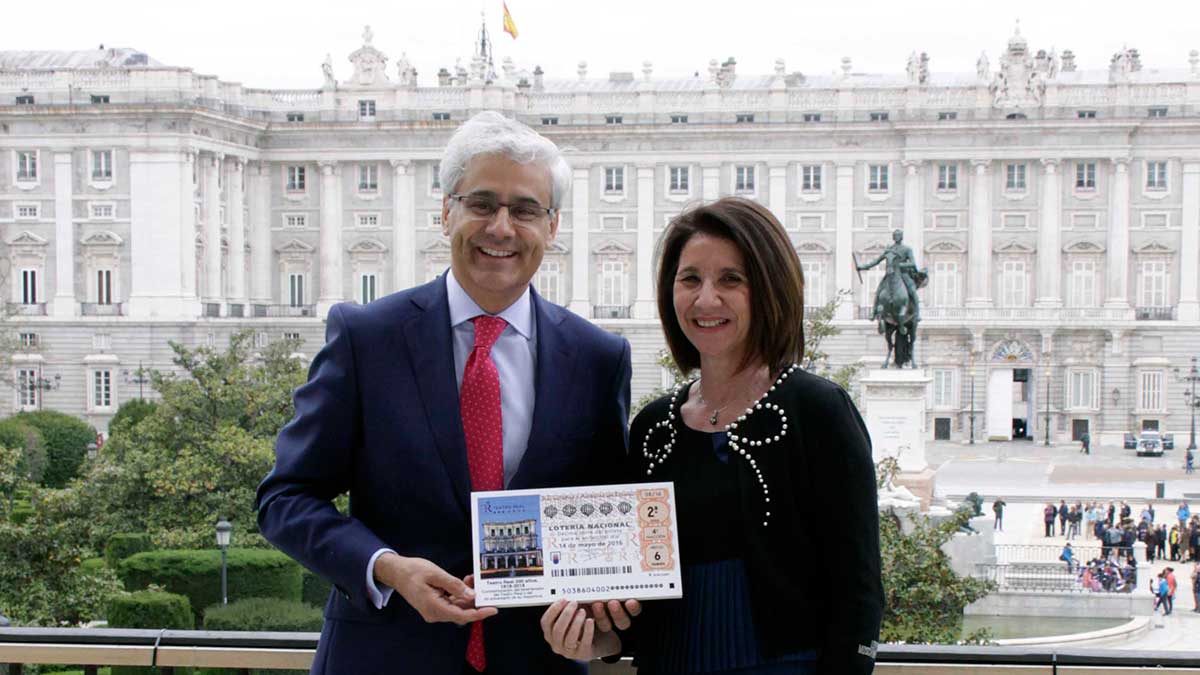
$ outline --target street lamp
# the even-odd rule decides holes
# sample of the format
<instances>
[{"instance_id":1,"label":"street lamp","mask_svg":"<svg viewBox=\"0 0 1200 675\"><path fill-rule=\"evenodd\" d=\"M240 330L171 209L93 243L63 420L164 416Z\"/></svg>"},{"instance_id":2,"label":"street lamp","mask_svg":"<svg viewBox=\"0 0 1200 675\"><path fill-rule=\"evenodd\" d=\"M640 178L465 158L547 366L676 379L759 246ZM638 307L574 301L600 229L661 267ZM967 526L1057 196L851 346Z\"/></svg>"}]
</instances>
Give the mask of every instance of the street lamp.
<instances>
[{"instance_id":1,"label":"street lamp","mask_svg":"<svg viewBox=\"0 0 1200 675\"><path fill-rule=\"evenodd\" d=\"M1045 401L1044 407L1045 409L1045 446L1050 446L1050 379L1051 375L1050 370L1051 357L1048 351L1045 355L1045 378L1046 382Z\"/></svg>"},{"instance_id":2,"label":"street lamp","mask_svg":"<svg viewBox=\"0 0 1200 675\"><path fill-rule=\"evenodd\" d=\"M974 359L974 351L970 351L968 373L970 384L970 408L969 412L970 430L969 444L975 444L975 382Z\"/></svg>"},{"instance_id":3,"label":"street lamp","mask_svg":"<svg viewBox=\"0 0 1200 675\"><path fill-rule=\"evenodd\" d=\"M150 381L142 365L142 361L139 361L138 369L132 374L127 369L123 371L124 379L126 384L137 384L139 393L137 398L143 399L143 386Z\"/></svg>"},{"instance_id":4,"label":"street lamp","mask_svg":"<svg viewBox=\"0 0 1200 675\"><path fill-rule=\"evenodd\" d=\"M87 456L89 460L94 460L98 453L98 446L96 442L92 442L87 445Z\"/></svg>"},{"instance_id":5,"label":"street lamp","mask_svg":"<svg viewBox=\"0 0 1200 675\"><path fill-rule=\"evenodd\" d=\"M231 538L232 524L222 518L216 525L216 536L217 544L221 550L221 590L222 604L228 604L227 597L227 549L230 543Z\"/></svg>"},{"instance_id":6,"label":"street lamp","mask_svg":"<svg viewBox=\"0 0 1200 675\"><path fill-rule=\"evenodd\" d=\"M1200 372L1197 367L1197 357L1191 357L1191 367L1187 376L1180 378L1181 380L1190 384L1190 391L1185 389L1184 396L1185 402L1190 410L1190 437L1189 444L1187 449L1194 452L1197 448L1196 439L1196 410L1200 405L1200 398L1197 397L1196 386L1198 381L1200 381Z\"/></svg>"}]
</instances>

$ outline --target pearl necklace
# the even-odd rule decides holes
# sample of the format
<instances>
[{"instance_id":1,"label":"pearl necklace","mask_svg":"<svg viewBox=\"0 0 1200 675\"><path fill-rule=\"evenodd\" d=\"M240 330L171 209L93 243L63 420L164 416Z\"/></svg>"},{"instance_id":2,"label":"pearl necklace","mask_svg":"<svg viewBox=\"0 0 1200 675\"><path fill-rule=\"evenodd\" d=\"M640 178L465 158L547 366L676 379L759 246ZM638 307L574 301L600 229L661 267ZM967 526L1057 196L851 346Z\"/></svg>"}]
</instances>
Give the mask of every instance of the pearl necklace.
<instances>
[{"instance_id":1,"label":"pearl necklace","mask_svg":"<svg viewBox=\"0 0 1200 675\"><path fill-rule=\"evenodd\" d=\"M753 455L754 449L777 442L787 435L788 420L781 406L766 400L800 365L793 364L782 372L774 383L738 417L724 427L732 451L748 463L759 482L764 504L764 527L768 526L771 513L769 487ZM670 455L677 439L676 416L676 400L680 392L694 384L696 379L683 385L676 385L671 394L667 418L659 421L650 427L643 441L643 456L649 461L646 476L652 476L655 468L663 465ZM757 440L735 433L741 423L756 412L764 409L774 411L779 418L780 426L776 433ZM665 446L652 450L650 446L651 437L658 429L666 429L670 435Z\"/></svg>"}]
</instances>

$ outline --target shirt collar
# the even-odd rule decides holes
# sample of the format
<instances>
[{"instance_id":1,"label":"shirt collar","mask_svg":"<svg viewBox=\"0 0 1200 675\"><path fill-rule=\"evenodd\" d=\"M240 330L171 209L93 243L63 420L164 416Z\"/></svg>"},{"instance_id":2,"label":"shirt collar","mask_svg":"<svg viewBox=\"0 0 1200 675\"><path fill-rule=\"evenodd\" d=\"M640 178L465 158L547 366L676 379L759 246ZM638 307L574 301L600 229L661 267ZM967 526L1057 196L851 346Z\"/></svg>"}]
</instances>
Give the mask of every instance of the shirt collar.
<instances>
[{"instance_id":1,"label":"shirt collar","mask_svg":"<svg viewBox=\"0 0 1200 675\"><path fill-rule=\"evenodd\" d=\"M447 295L450 313L451 327L455 327L480 315L498 316L503 319L527 340L531 339L533 318L531 293L528 287L516 301L496 315L490 315L479 306L462 287L455 277L452 268L446 274Z\"/></svg>"}]
</instances>

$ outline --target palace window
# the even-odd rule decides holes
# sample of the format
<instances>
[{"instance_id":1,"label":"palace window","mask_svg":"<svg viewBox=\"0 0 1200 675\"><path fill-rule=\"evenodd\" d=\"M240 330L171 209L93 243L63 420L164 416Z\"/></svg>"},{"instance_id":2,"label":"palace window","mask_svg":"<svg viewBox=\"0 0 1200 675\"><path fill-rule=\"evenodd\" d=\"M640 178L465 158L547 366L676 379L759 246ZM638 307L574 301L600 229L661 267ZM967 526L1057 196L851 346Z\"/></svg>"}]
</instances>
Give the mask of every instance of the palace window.
<instances>
[{"instance_id":1,"label":"palace window","mask_svg":"<svg viewBox=\"0 0 1200 675\"><path fill-rule=\"evenodd\" d=\"M287 228L302 229L306 227L307 221L307 216L304 214L284 214L284 226Z\"/></svg>"},{"instance_id":2,"label":"palace window","mask_svg":"<svg viewBox=\"0 0 1200 675\"><path fill-rule=\"evenodd\" d=\"M37 333L29 332L21 332L19 335L19 343L21 347L29 349L36 348L39 346L39 337Z\"/></svg>"},{"instance_id":3,"label":"palace window","mask_svg":"<svg viewBox=\"0 0 1200 675\"><path fill-rule=\"evenodd\" d=\"M99 369L92 372L92 408L111 408L113 404L112 389L112 369Z\"/></svg>"},{"instance_id":4,"label":"palace window","mask_svg":"<svg viewBox=\"0 0 1200 675\"><path fill-rule=\"evenodd\" d=\"M888 191L888 179L889 167L886 165L869 165L868 170L868 190L872 192L884 192Z\"/></svg>"},{"instance_id":5,"label":"palace window","mask_svg":"<svg viewBox=\"0 0 1200 675\"><path fill-rule=\"evenodd\" d=\"M112 270L104 269L102 270L97 270L96 303L100 305L108 305L112 304Z\"/></svg>"},{"instance_id":6,"label":"palace window","mask_svg":"<svg viewBox=\"0 0 1200 675\"><path fill-rule=\"evenodd\" d=\"M1008 164L1006 167L1006 179L1005 190L1015 192L1022 192L1026 190L1026 173L1027 169L1025 164Z\"/></svg>"},{"instance_id":7,"label":"palace window","mask_svg":"<svg viewBox=\"0 0 1200 675\"><path fill-rule=\"evenodd\" d=\"M742 193L751 193L755 191L755 167L752 165L740 165L735 167L735 192Z\"/></svg>"},{"instance_id":8,"label":"palace window","mask_svg":"<svg viewBox=\"0 0 1200 675\"><path fill-rule=\"evenodd\" d=\"M883 122L889 120L889 112L870 112L869 115L869 120L872 122Z\"/></svg>"},{"instance_id":9,"label":"palace window","mask_svg":"<svg viewBox=\"0 0 1200 675\"><path fill-rule=\"evenodd\" d=\"M1141 371L1139 381L1139 409L1146 411L1157 411L1162 410L1163 396L1163 371L1151 370L1151 371Z\"/></svg>"},{"instance_id":10,"label":"palace window","mask_svg":"<svg viewBox=\"0 0 1200 675\"><path fill-rule=\"evenodd\" d=\"M37 151L16 151L17 168L16 169L16 178L18 182L29 182L36 181L38 176L37 155Z\"/></svg>"},{"instance_id":11,"label":"palace window","mask_svg":"<svg viewBox=\"0 0 1200 675\"><path fill-rule=\"evenodd\" d=\"M953 164L938 164L938 174L937 189L944 191L952 191L957 190L957 165Z\"/></svg>"},{"instance_id":12,"label":"palace window","mask_svg":"<svg viewBox=\"0 0 1200 675\"><path fill-rule=\"evenodd\" d=\"M1167 189L1167 162L1163 161L1151 161L1146 163L1147 172L1146 175L1146 189L1161 191Z\"/></svg>"},{"instance_id":13,"label":"palace window","mask_svg":"<svg viewBox=\"0 0 1200 675\"><path fill-rule=\"evenodd\" d=\"M113 152L110 150L97 150L92 152L92 181L111 181L113 177Z\"/></svg>"},{"instance_id":14,"label":"palace window","mask_svg":"<svg viewBox=\"0 0 1200 675\"><path fill-rule=\"evenodd\" d=\"M944 111L937 114L938 121L952 121L957 120L957 112L953 111Z\"/></svg>"},{"instance_id":15,"label":"palace window","mask_svg":"<svg viewBox=\"0 0 1200 675\"><path fill-rule=\"evenodd\" d=\"M1096 187L1096 162L1080 162L1076 164L1076 175L1075 188L1078 190L1094 190Z\"/></svg>"},{"instance_id":16,"label":"palace window","mask_svg":"<svg viewBox=\"0 0 1200 675\"><path fill-rule=\"evenodd\" d=\"M433 112L432 117L433 121L450 121L450 112Z\"/></svg>"},{"instance_id":17,"label":"palace window","mask_svg":"<svg viewBox=\"0 0 1200 675\"><path fill-rule=\"evenodd\" d=\"M671 115L670 120L672 124L684 124L688 123L688 115Z\"/></svg>"},{"instance_id":18,"label":"palace window","mask_svg":"<svg viewBox=\"0 0 1200 675\"><path fill-rule=\"evenodd\" d=\"M365 214L361 213L357 215L357 227L360 229L376 229L379 225L379 215L374 213Z\"/></svg>"},{"instance_id":19,"label":"palace window","mask_svg":"<svg viewBox=\"0 0 1200 675\"><path fill-rule=\"evenodd\" d=\"M367 304L374 301L377 297L377 275L373 273L363 273L360 278L360 304Z\"/></svg>"},{"instance_id":20,"label":"palace window","mask_svg":"<svg viewBox=\"0 0 1200 675\"><path fill-rule=\"evenodd\" d=\"M562 262L544 260L538 270L535 283L538 293L549 302L556 304L562 304Z\"/></svg>"},{"instance_id":21,"label":"palace window","mask_svg":"<svg viewBox=\"0 0 1200 675\"><path fill-rule=\"evenodd\" d=\"M286 166L286 190L290 192L301 192L305 191L305 184L306 172L304 166L294 165Z\"/></svg>"},{"instance_id":22,"label":"palace window","mask_svg":"<svg viewBox=\"0 0 1200 675\"><path fill-rule=\"evenodd\" d=\"M16 207L16 218L24 220L37 219L40 215L40 205L35 203L31 204L18 204Z\"/></svg>"},{"instance_id":23,"label":"palace window","mask_svg":"<svg viewBox=\"0 0 1200 675\"><path fill-rule=\"evenodd\" d=\"M541 117L541 125L552 126L559 124L559 118L555 116L548 117Z\"/></svg>"},{"instance_id":24,"label":"palace window","mask_svg":"<svg viewBox=\"0 0 1200 675\"><path fill-rule=\"evenodd\" d=\"M358 100L359 121L373 121L376 116L376 102L373 100Z\"/></svg>"},{"instance_id":25,"label":"palace window","mask_svg":"<svg viewBox=\"0 0 1200 675\"><path fill-rule=\"evenodd\" d=\"M953 261L936 261L934 265L933 288L933 305L939 307L957 307L960 303L958 263Z\"/></svg>"},{"instance_id":26,"label":"palace window","mask_svg":"<svg viewBox=\"0 0 1200 675\"><path fill-rule=\"evenodd\" d=\"M804 122L821 122L821 113L804 113L802 117Z\"/></svg>"},{"instance_id":27,"label":"palace window","mask_svg":"<svg viewBox=\"0 0 1200 675\"><path fill-rule=\"evenodd\" d=\"M303 306L305 303L305 294L304 296L305 279L303 273L291 273L289 276L289 302L290 306L295 307Z\"/></svg>"},{"instance_id":28,"label":"palace window","mask_svg":"<svg viewBox=\"0 0 1200 675\"><path fill-rule=\"evenodd\" d=\"M286 122L305 122L305 117L304 113L295 112L291 112L286 114Z\"/></svg>"},{"instance_id":29,"label":"palace window","mask_svg":"<svg viewBox=\"0 0 1200 675\"><path fill-rule=\"evenodd\" d=\"M1023 307L1027 305L1027 283L1026 266L1024 261L1006 260L1001 264L1001 301L1003 307Z\"/></svg>"},{"instance_id":30,"label":"palace window","mask_svg":"<svg viewBox=\"0 0 1200 675\"><path fill-rule=\"evenodd\" d=\"M15 105L34 105L35 99L33 95L18 95L15 99Z\"/></svg>"},{"instance_id":31,"label":"palace window","mask_svg":"<svg viewBox=\"0 0 1200 675\"><path fill-rule=\"evenodd\" d=\"M818 192L822 190L822 169L821 165L805 165L801 167L801 190L807 192Z\"/></svg>"},{"instance_id":32,"label":"palace window","mask_svg":"<svg viewBox=\"0 0 1200 675\"><path fill-rule=\"evenodd\" d=\"M955 385L955 370L947 368L936 368L933 373L933 406L940 408L949 408L957 405L957 391Z\"/></svg>"},{"instance_id":33,"label":"palace window","mask_svg":"<svg viewBox=\"0 0 1200 675\"><path fill-rule=\"evenodd\" d=\"M361 193L372 193L378 191L378 164L360 164L358 168L358 191Z\"/></svg>"},{"instance_id":34,"label":"palace window","mask_svg":"<svg viewBox=\"0 0 1200 675\"><path fill-rule=\"evenodd\" d=\"M606 115L605 118L605 123L611 125L623 124L623 116L619 115Z\"/></svg>"},{"instance_id":35,"label":"palace window","mask_svg":"<svg viewBox=\"0 0 1200 675\"><path fill-rule=\"evenodd\" d=\"M1072 370L1069 375L1069 407L1075 409L1091 409L1096 408L1096 380L1095 373L1091 370Z\"/></svg>"},{"instance_id":36,"label":"palace window","mask_svg":"<svg viewBox=\"0 0 1200 675\"><path fill-rule=\"evenodd\" d=\"M1070 301L1072 307L1096 307L1096 262L1089 260L1074 260L1071 265L1070 288Z\"/></svg>"},{"instance_id":37,"label":"palace window","mask_svg":"<svg viewBox=\"0 0 1200 675\"><path fill-rule=\"evenodd\" d=\"M804 284L804 293L805 307L821 307L826 303L824 276L824 265L821 261L801 260Z\"/></svg>"},{"instance_id":38,"label":"palace window","mask_svg":"<svg viewBox=\"0 0 1200 675\"><path fill-rule=\"evenodd\" d=\"M687 193L689 190L689 184L690 172L688 166L671 166L669 169L669 191L672 193Z\"/></svg>"},{"instance_id":39,"label":"palace window","mask_svg":"<svg viewBox=\"0 0 1200 675\"><path fill-rule=\"evenodd\" d=\"M1095 119L1098 113L1094 110L1077 110L1077 119Z\"/></svg>"},{"instance_id":40,"label":"palace window","mask_svg":"<svg viewBox=\"0 0 1200 675\"><path fill-rule=\"evenodd\" d=\"M1163 118L1167 117L1167 113L1168 111L1167 107L1149 107L1148 110L1148 118Z\"/></svg>"},{"instance_id":41,"label":"palace window","mask_svg":"<svg viewBox=\"0 0 1200 675\"><path fill-rule=\"evenodd\" d=\"M627 306L627 285L626 266L623 261L615 260L606 260L601 263L600 305L612 307Z\"/></svg>"},{"instance_id":42,"label":"palace window","mask_svg":"<svg viewBox=\"0 0 1200 675\"><path fill-rule=\"evenodd\" d=\"M37 409L39 402L38 371L35 369L23 368L17 370L17 403L19 408L23 410Z\"/></svg>"},{"instance_id":43,"label":"palace window","mask_svg":"<svg viewBox=\"0 0 1200 675\"><path fill-rule=\"evenodd\" d=\"M108 104L110 101L110 95L91 95L91 104Z\"/></svg>"},{"instance_id":44,"label":"palace window","mask_svg":"<svg viewBox=\"0 0 1200 675\"><path fill-rule=\"evenodd\" d=\"M624 192L624 167L605 167L605 177L604 192L611 194L619 194Z\"/></svg>"},{"instance_id":45,"label":"palace window","mask_svg":"<svg viewBox=\"0 0 1200 675\"><path fill-rule=\"evenodd\" d=\"M90 206L90 217L95 220L112 220L115 216L115 205L112 203L92 203Z\"/></svg>"},{"instance_id":46,"label":"palace window","mask_svg":"<svg viewBox=\"0 0 1200 675\"><path fill-rule=\"evenodd\" d=\"M736 123L752 123L756 120L754 114L736 114L735 119Z\"/></svg>"},{"instance_id":47,"label":"palace window","mask_svg":"<svg viewBox=\"0 0 1200 675\"><path fill-rule=\"evenodd\" d=\"M436 162L431 165L430 193L436 194L441 192L442 188L440 180L440 162Z\"/></svg>"},{"instance_id":48,"label":"palace window","mask_svg":"<svg viewBox=\"0 0 1200 675\"><path fill-rule=\"evenodd\" d=\"M21 272L21 304L29 305L38 304L38 270L34 269L23 269Z\"/></svg>"},{"instance_id":49,"label":"palace window","mask_svg":"<svg viewBox=\"0 0 1200 675\"><path fill-rule=\"evenodd\" d=\"M1140 265L1139 284L1139 306L1144 307L1164 307L1168 305L1167 297L1168 277L1167 262L1163 260L1143 260Z\"/></svg>"}]
</instances>

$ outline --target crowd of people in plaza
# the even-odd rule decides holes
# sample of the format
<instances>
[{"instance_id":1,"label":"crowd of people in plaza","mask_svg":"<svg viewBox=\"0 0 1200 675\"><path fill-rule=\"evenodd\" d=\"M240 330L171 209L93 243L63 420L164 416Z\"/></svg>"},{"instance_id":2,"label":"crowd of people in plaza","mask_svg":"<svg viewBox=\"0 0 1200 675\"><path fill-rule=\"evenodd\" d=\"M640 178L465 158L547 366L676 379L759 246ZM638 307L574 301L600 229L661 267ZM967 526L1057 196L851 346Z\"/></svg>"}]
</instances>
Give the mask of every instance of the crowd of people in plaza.
<instances>
[{"instance_id":1,"label":"crowd of people in plaza","mask_svg":"<svg viewBox=\"0 0 1200 675\"><path fill-rule=\"evenodd\" d=\"M1145 562L1165 561L1195 563L1191 576L1195 612L1200 612L1200 513L1193 513L1187 501L1180 502L1167 522L1158 522L1154 502L1148 502L1134 519L1132 507L1124 500L1106 503L1077 501L1072 505L1061 499L1058 504L1047 502L1043 509L1044 538L1065 537L1067 541L1059 558L1076 577L1081 586L1094 592L1131 592L1137 585L1137 561L1134 555L1134 544L1141 541L1145 546ZM1169 615L1173 610L1177 584L1174 567L1168 566L1151 580L1150 589L1155 598L1155 609ZM1070 542L1075 539L1094 540L1099 543L1099 554L1083 564ZM1005 503L1000 497L993 506L999 524Z\"/></svg>"}]
</instances>

